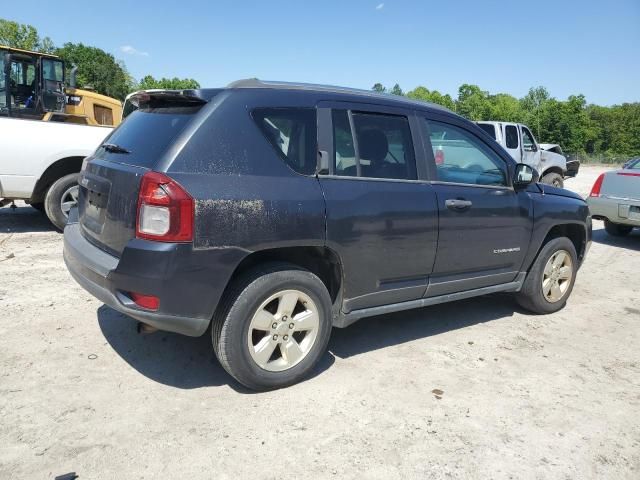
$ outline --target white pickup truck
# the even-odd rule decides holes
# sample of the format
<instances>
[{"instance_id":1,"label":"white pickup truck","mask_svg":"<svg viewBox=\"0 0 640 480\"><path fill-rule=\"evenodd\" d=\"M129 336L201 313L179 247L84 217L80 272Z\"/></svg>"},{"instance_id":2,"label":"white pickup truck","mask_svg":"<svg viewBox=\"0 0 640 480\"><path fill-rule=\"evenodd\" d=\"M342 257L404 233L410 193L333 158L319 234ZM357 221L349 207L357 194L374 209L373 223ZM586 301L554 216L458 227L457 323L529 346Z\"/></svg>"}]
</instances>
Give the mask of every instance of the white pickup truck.
<instances>
[{"instance_id":1,"label":"white pickup truck","mask_svg":"<svg viewBox=\"0 0 640 480\"><path fill-rule=\"evenodd\" d=\"M560 146L555 144L538 144L535 138L527 126L515 123L491 121L480 121L476 123L488 134L504 147L517 163L525 163L538 170L542 182L562 188L566 177L572 177L577 174L580 164L578 160L568 161L562 153Z\"/></svg>"},{"instance_id":2,"label":"white pickup truck","mask_svg":"<svg viewBox=\"0 0 640 480\"><path fill-rule=\"evenodd\" d=\"M64 228L69 210L75 204L77 195L77 175L81 169L83 159L94 151L113 128L0 117L0 207L20 198L39 210L44 211L53 224L60 229Z\"/></svg>"}]
</instances>

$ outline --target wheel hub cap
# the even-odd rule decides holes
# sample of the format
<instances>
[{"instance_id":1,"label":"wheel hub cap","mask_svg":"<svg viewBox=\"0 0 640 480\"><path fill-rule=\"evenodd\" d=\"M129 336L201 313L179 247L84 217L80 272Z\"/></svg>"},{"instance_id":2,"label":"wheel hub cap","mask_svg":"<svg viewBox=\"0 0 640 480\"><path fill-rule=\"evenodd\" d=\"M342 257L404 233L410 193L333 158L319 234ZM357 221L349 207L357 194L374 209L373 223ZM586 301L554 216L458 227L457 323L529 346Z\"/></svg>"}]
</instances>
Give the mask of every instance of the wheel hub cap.
<instances>
[{"instance_id":1,"label":"wheel hub cap","mask_svg":"<svg viewBox=\"0 0 640 480\"><path fill-rule=\"evenodd\" d=\"M564 250L559 250L552 255L545 265L542 281L542 291L545 298L548 302L553 303L560 301L567 293L573 277L573 264L570 254Z\"/></svg>"},{"instance_id":2,"label":"wheel hub cap","mask_svg":"<svg viewBox=\"0 0 640 480\"><path fill-rule=\"evenodd\" d=\"M66 189L62 195L60 202L61 210L65 217L68 217L71 208L75 207L77 205L77 201L79 190L78 184Z\"/></svg>"},{"instance_id":3,"label":"wheel hub cap","mask_svg":"<svg viewBox=\"0 0 640 480\"><path fill-rule=\"evenodd\" d=\"M247 344L251 357L260 368L269 371L284 371L296 365L306 357L315 343L318 333L320 324L319 313L316 305L308 295L298 290L283 290L272 295L263 302L254 314L249 326L247 338Z\"/></svg>"}]
</instances>

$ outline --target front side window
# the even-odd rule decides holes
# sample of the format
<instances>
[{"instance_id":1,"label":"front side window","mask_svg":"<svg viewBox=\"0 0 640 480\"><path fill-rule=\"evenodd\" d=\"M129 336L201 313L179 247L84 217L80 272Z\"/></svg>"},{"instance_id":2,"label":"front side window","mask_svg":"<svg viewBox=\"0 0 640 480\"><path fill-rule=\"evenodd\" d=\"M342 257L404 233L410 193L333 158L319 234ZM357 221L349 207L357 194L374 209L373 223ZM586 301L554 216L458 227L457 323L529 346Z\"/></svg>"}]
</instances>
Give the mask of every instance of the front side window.
<instances>
[{"instance_id":1,"label":"front side window","mask_svg":"<svg viewBox=\"0 0 640 480\"><path fill-rule=\"evenodd\" d=\"M44 79L57 82L63 82L64 78L63 71L63 64L61 61L46 59L42 60L43 75Z\"/></svg>"},{"instance_id":2,"label":"front side window","mask_svg":"<svg viewBox=\"0 0 640 480\"><path fill-rule=\"evenodd\" d=\"M416 172L414 151L408 119L403 116L357 112L351 112L351 121L347 110L333 110L332 115L333 121L335 154L334 163L336 175L375 178L398 179L416 179ZM355 130L355 139L353 132L352 125Z\"/></svg>"},{"instance_id":3,"label":"front side window","mask_svg":"<svg viewBox=\"0 0 640 480\"><path fill-rule=\"evenodd\" d=\"M529 130L525 127L522 127L522 135L523 149L526 151L536 151L535 143L533 139L533 137Z\"/></svg>"},{"instance_id":4,"label":"front side window","mask_svg":"<svg viewBox=\"0 0 640 480\"><path fill-rule=\"evenodd\" d=\"M514 149L518 148L519 144L518 134L516 126L512 125L508 125L505 127L505 131L506 147L509 149Z\"/></svg>"},{"instance_id":5,"label":"front side window","mask_svg":"<svg viewBox=\"0 0 640 480\"><path fill-rule=\"evenodd\" d=\"M260 108L253 111L253 117L267 139L278 152L287 165L299 174L310 175L314 173L317 165L317 152L316 113L315 109L305 108L282 108L264 109Z\"/></svg>"},{"instance_id":6,"label":"front side window","mask_svg":"<svg viewBox=\"0 0 640 480\"><path fill-rule=\"evenodd\" d=\"M507 186L506 166L500 157L474 135L459 127L429 120L425 120L429 128L431 143L436 163L437 177L439 181L465 184Z\"/></svg>"}]
</instances>

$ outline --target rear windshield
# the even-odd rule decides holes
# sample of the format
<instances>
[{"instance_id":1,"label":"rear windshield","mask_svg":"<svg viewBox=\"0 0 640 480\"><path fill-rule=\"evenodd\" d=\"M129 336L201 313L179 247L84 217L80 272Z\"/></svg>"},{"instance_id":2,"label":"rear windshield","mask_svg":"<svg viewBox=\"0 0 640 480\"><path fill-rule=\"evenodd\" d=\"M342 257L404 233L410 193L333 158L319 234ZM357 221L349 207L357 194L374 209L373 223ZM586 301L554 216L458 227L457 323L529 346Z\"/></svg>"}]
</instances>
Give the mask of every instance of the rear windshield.
<instances>
[{"instance_id":1,"label":"rear windshield","mask_svg":"<svg viewBox=\"0 0 640 480\"><path fill-rule=\"evenodd\" d=\"M165 152L195 116L203 105L199 105L156 108L141 108L133 112L127 117L125 122L106 139L105 143L112 144L127 150L130 153L120 153L108 152L102 147L98 149L94 157L111 161L149 168L153 168Z\"/></svg>"},{"instance_id":2,"label":"rear windshield","mask_svg":"<svg viewBox=\"0 0 640 480\"><path fill-rule=\"evenodd\" d=\"M493 124L478 124L480 128L490 135L493 139L496 139L496 135L495 128Z\"/></svg>"}]
</instances>

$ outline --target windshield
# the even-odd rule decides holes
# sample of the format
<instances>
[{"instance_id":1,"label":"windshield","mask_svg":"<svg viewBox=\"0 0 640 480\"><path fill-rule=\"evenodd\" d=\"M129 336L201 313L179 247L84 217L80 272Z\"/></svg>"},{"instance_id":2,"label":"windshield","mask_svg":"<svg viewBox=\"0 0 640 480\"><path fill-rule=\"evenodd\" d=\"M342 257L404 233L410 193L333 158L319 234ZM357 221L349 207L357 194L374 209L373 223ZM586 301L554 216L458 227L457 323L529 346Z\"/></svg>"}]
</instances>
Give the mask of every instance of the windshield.
<instances>
[{"instance_id":1,"label":"windshield","mask_svg":"<svg viewBox=\"0 0 640 480\"><path fill-rule=\"evenodd\" d=\"M640 170L640 157L639 157L629 161L624 168L627 169Z\"/></svg>"}]
</instances>

